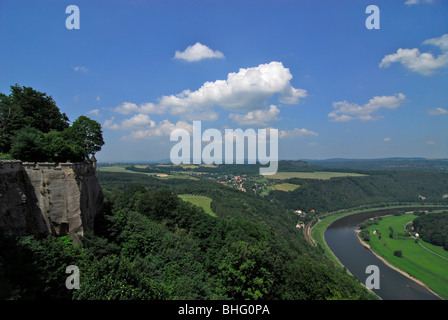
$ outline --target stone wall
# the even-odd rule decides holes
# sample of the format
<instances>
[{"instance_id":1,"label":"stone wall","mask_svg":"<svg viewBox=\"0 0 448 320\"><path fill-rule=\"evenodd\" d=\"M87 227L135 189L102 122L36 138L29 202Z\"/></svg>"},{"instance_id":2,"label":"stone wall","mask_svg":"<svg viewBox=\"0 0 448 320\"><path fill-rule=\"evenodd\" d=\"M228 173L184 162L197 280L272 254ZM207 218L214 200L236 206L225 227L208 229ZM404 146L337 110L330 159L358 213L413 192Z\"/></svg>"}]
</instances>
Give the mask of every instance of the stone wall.
<instances>
[{"instance_id":1,"label":"stone wall","mask_svg":"<svg viewBox=\"0 0 448 320\"><path fill-rule=\"evenodd\" d=\"M31 234L38 235L69 235L75 242L86 230L93 229L95 216L101 208L103 199L102 191L97 179L94 163L90 162L68 163L32 163L13 160L11 161L0 161L0 235L6 236Z\"/></svg>"}]
</instances>

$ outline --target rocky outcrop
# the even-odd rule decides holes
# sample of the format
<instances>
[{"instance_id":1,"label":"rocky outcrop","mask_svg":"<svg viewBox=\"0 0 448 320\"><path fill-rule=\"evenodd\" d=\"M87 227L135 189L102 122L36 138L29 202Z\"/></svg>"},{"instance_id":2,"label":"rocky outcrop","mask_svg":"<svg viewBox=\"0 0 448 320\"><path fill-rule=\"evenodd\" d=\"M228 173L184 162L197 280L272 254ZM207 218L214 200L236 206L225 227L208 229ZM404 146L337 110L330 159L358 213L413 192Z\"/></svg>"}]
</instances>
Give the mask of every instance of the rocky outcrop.
<instances>
[{"instance_id":1,"label":"rocky outcrop","mask_svg":"<svg viewBox=\"0 0 448 320\"><path fill-rule=\"evenodd\" d=\"M95 216L101 208L103 200L103 194L96 176L95 164L91 162L71 163L33 163L17 161L0 161L0 235L4 236L19 235L46 235L51 234L59 236L68 235L77 243L78 237L83 235L86 230L93 229Z\"/></svg>"}]
</instances>

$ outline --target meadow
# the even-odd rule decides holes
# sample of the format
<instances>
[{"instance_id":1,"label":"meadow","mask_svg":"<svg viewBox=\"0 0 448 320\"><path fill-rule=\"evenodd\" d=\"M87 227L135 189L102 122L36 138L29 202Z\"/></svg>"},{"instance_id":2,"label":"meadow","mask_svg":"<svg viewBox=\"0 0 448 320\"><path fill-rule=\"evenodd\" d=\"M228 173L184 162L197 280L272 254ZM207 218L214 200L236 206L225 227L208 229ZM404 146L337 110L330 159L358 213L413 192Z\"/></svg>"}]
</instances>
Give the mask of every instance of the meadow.
<instances>
[{"instance_id":1,"label":"meadow","mask_svg":"<svg viewBox=\"0 0 448 320\"><path fill-rule=\"evenodd\" d=\"M211 205L212 199L208 197L188 194L181 194L183 195L179 195L179 196L182 200L187 201L203 209L204 209L205 212L214 217L218 217L216 215L211 208Z\"/></svg>"},{"instance_id":2,"label":"meadow","mask_svg":"<svg viewBox=\"0 0 448 320\"><path fill-rule=\"evenodd\" d=\"M186 174L167 174L152 172L140 172L128 170L126 170L127 165L115 165L113 166L102 166L98 167L98 171L103 172L125 173L141 174L161 179L180 179L199 180L198 178L190 176ZM137 165L134 167L143 168L143 166L137 166Z\"/></svg>"},{"instance_id":3,"label":"meadow","mask_svg":"<svg viewBox=\"0 0 448 320\"><path fill-rule=\"evenodd\" d=\"M278 183L280 184L275 184L271 186L270 186L261 192L261 195L265 195L269 194L270 191L276 190L283 191L287 192L292 191L300 187L300 185L288 183Z\"/></svg>"},{"instance_id":4,"label":"meadow","mask_svg":"<svg viewBox=\"0 0 448 320\"><path fill-rule=\"evenodd\" d=\"M338 172L317 171L313 172L277 172L276 174L264 176L269 179L277 179L284 180L293 178L310 179L328 180L329 179L339 177L354 177L367 176L363 174L354 173Z\"/></svg>"},{"instance_id":5,"label":"meadow","mask_svg":"<svg viewBox=\"0 0 448 320\"><path fill-rule=\"evenodd\" d=\"M448 299L448 252L441 247L430 244L419 239L417 243L413 237L405 236L406 232L404 229L405 225L417 217L415 214L406 214L401 216L394 216L384 217L377 225L373 225L367 228L370 234L370 240L368 243L372 250L391 264L408 274L426 284L432 290L444 298ZM394 253L401 250L402 256L398 257ZM392 230L392 238L390 235Z\"/></svg>"}]
</instances>

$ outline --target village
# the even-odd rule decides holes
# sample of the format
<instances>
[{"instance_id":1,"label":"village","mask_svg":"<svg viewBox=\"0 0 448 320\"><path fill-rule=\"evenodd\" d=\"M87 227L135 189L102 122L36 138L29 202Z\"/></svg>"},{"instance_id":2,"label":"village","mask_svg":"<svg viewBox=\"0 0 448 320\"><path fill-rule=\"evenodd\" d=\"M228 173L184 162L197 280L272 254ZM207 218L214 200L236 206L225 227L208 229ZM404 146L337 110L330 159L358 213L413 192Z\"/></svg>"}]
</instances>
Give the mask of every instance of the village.
<instances>
[{"instance_id":1,"label":"village","mask_svg":"<svg viewBox=\"0 0 448 320\"><path fill-rule=\"evenodd\" d=\"M310 218L314 216L315 214L315 210L313 209L308 212L308 213L303 210L297 209L299 210L294 210L294 212L293 213L298 215L299 219L299 220L296 225L296 228L303 229L305 228L305 221L310 220Z\"/></svg>"}]
</instances>

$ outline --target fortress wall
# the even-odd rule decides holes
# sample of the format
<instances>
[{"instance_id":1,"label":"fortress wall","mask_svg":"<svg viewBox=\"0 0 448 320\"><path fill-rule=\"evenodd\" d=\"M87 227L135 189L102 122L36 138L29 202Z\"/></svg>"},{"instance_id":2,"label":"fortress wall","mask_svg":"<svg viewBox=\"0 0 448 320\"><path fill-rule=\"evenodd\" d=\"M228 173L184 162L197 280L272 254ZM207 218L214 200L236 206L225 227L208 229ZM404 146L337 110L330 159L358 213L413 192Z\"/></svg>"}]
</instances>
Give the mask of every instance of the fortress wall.
<instances>
[{"instance_id":1,"label":"fortress wall","mask_svg":"<svg viewBox=\"0 0 448 320\"><path fill-rule=\"evenodd\" d=\"M42 162L36 163L13 160L0 161L0 233L7 236L14 234L41 234L68 235L76 241L86 230L93 229L94 220L95 216L102 206L103 196L101 188L96 177L95 165L89 161L73 163L52 163Z\"/></svg>"}]
</instances>

